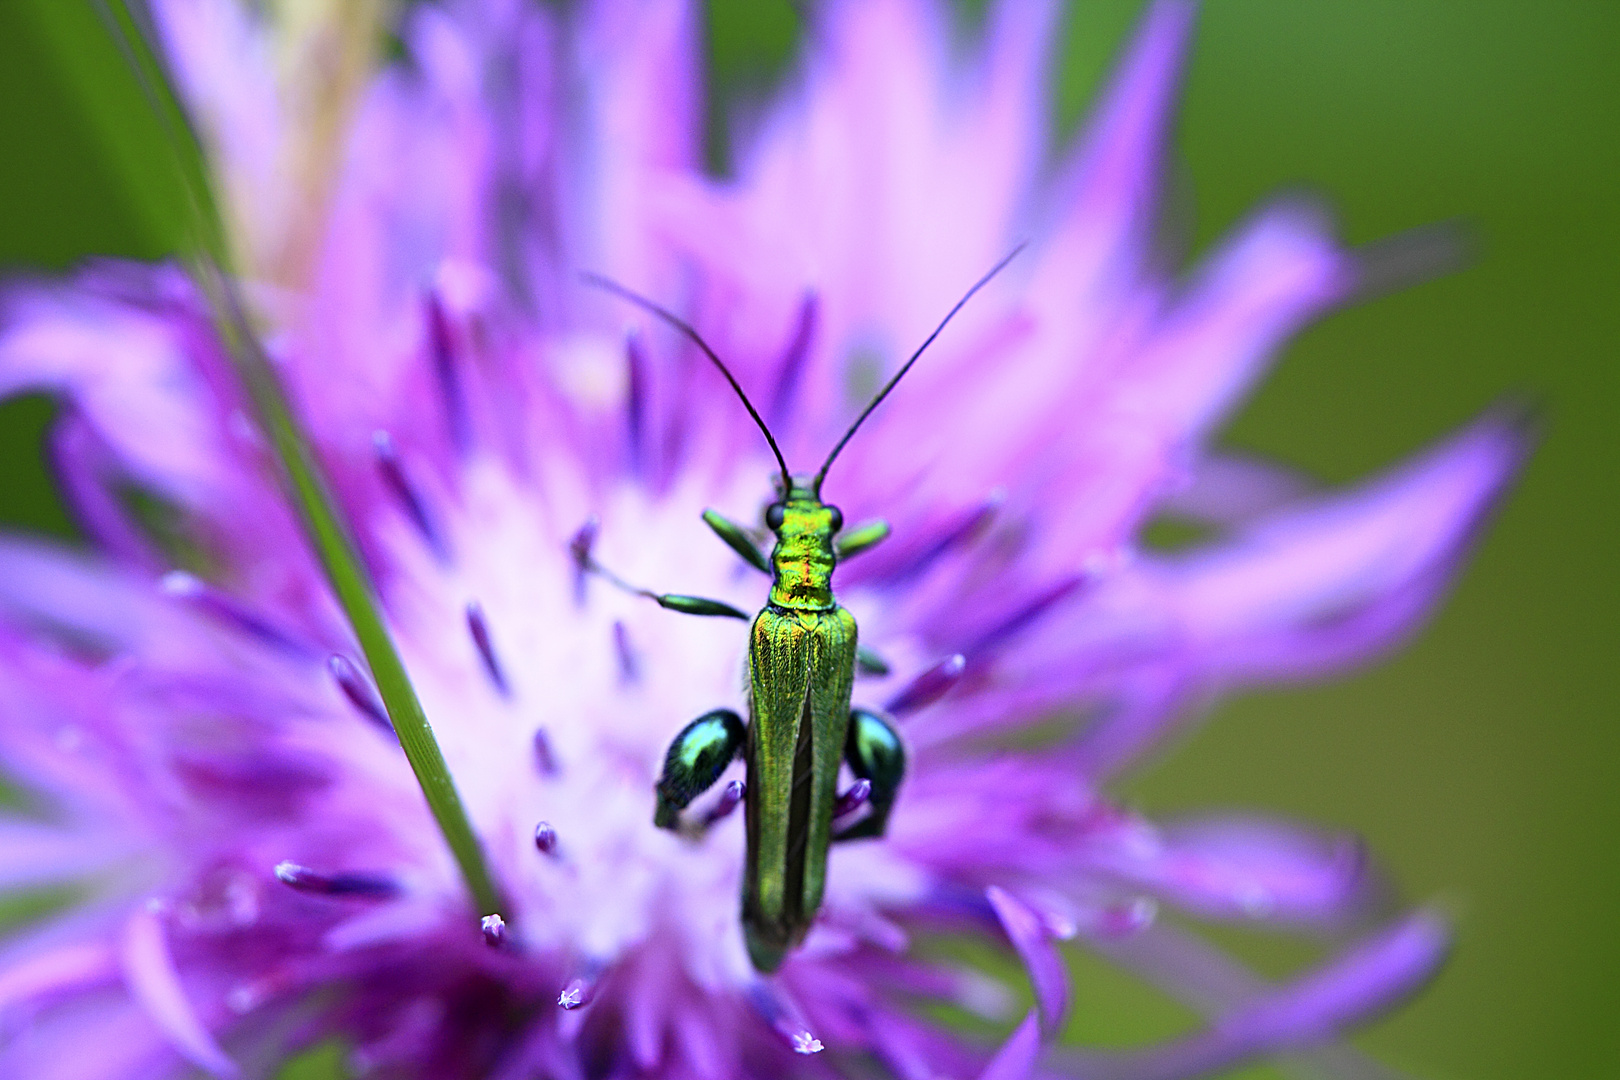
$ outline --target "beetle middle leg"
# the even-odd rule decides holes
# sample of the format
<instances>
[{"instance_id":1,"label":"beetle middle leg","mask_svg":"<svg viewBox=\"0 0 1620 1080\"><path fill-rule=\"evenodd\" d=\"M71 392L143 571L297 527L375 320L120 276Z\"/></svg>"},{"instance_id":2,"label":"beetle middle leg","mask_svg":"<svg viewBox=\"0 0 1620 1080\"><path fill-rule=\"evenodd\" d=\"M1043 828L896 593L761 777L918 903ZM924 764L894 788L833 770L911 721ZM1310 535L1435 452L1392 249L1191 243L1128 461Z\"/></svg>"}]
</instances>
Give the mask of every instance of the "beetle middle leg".
<instances>
[{"instance_id":1,"label":"beetle middle leg","mask_svg":"<svg viewBox=\"0 0 1620 1080\"><path fill-rule=\"evenodd\" d=\"M868 815L836 834L832 840L839 841L882 836L905 770L905 751L897 733L885 719L873 711L857 708L851 711L845 750L845 759L854 774L871 784Z\"/></svg>"},{"instance_id":2,"label":"beetle middle leg","mask_svg":"<svg viewBox=\"0 0 1620 1080\"><path fill-rule=\"evenodd\" d=\"M656 827L683 832L680 815L692 800L712 786L730 763L743 749L746 739L746 729L739 715L730 709L715 709L694 720L679 733L668 749L661 776L656 785L657 799L654 821Z\"/></svg>"},{"instance_id":3,"label":"beetle middle leg","mask_svg":"<svg viewBox=\"0 0 1620 1080\"><path fill-rule=\"evenodd\" d=\"M571 541L569 547L579 573L597 576L625 592L652 600L665 609L693 615L727 617L747 621L751 616L726 602L691 595L657 592L628 582L600 563L594 556L591 549L595 538L594 523L588 523Z\"/></svg>"}]
</instances>

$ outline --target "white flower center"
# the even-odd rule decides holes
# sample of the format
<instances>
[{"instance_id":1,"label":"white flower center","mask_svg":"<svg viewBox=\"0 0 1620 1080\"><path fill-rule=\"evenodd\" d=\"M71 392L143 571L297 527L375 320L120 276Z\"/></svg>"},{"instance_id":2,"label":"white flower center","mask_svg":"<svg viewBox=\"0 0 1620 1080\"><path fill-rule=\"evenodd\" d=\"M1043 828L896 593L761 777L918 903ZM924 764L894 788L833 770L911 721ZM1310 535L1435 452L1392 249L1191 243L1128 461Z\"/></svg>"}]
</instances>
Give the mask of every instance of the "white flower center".
<instances>
[{"instance_id":1,"label":"white flower center","mask_svg":"<svg viewBox=\"0 0 1620 1080\"><path fill-rule=\"evenodd\" d=\"M671 613L596 576L581 581L568 542L588 517L600 519L595 557L627 581L653 589L710 597L753 612L764 602L770 582L731 552L700 520L706 505L752 521L769 490L766 467L736 469L730 487L701 484L690 471L661 500L629 482L593 496L578 474L515 479L504 466L483 458L465 469L458 508L442 507L451 555L438 562L403 516L386 534L404 570L385 597L414 681L496 873L509 892L508 932L528 950L561 953L579 965L607 964L655 935L676 944L689 976L701 987L735 987L753 978L737 921L744 842L742 814L732 814L697 842L653 827L654 786L669 743L688 721L718 706L746 715L745 622ZM920 889L920 875L875 843L834 859L849 866L830 888L829 903L866 908L880 897L895 901ZM477 604L508 692L504 694L487 669L468 624L468 605ZM459 889L452 866L416 841L410 845L432 862L436 888ZM688 811L702 814L743 771L739 762ZM541 821L551 828L544 851L535 836ZM537 730L547 745L537 753Z\"/></svg>"}]
</instances>

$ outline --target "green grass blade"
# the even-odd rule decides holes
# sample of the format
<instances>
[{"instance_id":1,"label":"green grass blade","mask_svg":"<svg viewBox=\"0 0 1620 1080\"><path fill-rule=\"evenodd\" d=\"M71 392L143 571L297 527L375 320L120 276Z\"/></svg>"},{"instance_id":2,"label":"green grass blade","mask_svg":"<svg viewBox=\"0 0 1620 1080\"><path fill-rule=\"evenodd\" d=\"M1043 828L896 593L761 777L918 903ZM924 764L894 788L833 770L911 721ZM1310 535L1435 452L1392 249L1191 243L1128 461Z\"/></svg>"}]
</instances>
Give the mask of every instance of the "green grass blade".
<instances>
[{"instance_id":1,"label":"green grass blade","mask_svg":"<svg viewBox=\"0 0 1620 1080\"><path fill-rule=\"evenodd\" d=\"M383 619L374 588L329 487L268 360L245 317L231 284L214 265L200 263L196 275L204 284L220 330L243 377L265 430L269 434L307 535L359 643L391 721L436 822L450 848L480 914L491 914L501 910L500 898L463 805L431 727Z\"/></svg>"}]
</instances>

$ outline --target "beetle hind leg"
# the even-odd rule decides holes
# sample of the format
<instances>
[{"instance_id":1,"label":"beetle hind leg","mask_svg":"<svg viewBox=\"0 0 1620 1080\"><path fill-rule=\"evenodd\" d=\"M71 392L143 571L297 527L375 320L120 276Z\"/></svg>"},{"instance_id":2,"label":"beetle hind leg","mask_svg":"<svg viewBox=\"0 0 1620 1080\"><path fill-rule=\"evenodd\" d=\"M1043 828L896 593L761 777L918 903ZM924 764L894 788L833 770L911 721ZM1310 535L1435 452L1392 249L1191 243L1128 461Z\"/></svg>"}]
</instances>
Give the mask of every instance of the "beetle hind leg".
<instances>
[{"instance_id":1,"label":"beetle hind leg","mask_svg":"<svg viewBox=\"0 0 1620 1080\"><path fill-rule=\"evenodd\" d=\"M869 812L867 816L837 833L832 839L840 841L883 836L905 769L905 752L897 733L885 719L873 711L857 708L851 712L844 758L856 776L870 783Z\"/></svg>"},{"instance_id":2,"label":"beetle hind leg","mask_svg":"<svg viewBox=\"0 0 1620 1080\"><path fill-rule=\"evenodd\" d=\"M741 752L746 740L746 729L738 713L728 709L716 709L689 723L677 736L668 749L661 776L656 785L657 800L654 821L656 827L682 832L681 811L716 782L733 759Z\"/></svg>"}]
</instances>

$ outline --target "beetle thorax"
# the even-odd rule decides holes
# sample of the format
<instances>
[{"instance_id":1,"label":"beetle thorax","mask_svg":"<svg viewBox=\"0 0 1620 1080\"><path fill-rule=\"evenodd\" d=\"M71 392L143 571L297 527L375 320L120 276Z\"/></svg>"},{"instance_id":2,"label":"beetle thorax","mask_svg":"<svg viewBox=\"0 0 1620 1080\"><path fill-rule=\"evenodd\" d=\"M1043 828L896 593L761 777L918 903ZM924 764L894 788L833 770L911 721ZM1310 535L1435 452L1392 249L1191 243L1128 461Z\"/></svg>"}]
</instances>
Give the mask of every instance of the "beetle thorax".
<instances>
[{"instance_id":1,"label":"beetle thorax","mask_svg":"<svg viewBox=\"0 0 1620 1080\"><path fill-rule=\"evenodd\" d=\"M774 570L774 581L769 601L775 606L791 610L824 611L836 607L830 580L836 561L833 543L837 511L814 498L790 498L782 507L782 525L775 530L777 539L771 558Z\"/></svg>"}]
</instances>

